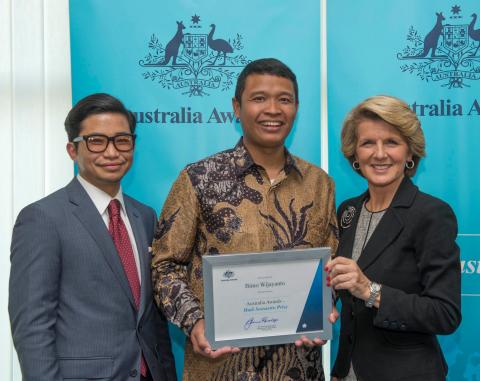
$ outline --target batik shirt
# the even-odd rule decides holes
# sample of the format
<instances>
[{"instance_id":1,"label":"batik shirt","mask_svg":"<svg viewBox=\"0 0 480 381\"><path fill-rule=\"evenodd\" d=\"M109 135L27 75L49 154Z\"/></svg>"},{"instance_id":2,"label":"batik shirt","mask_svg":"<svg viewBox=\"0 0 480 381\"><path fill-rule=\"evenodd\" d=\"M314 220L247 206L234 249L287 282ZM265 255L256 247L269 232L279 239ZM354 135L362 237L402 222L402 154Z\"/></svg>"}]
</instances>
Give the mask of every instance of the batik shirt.
<instances>
[{"instance_id":1,"label":"batik shirt","mask_svg":"<svg viewBox=\"0 0 480 381\"><path fill-rule=\"evenodd\" d=\"M255 164L241 140L235 148L221 152L196 163L189 165L180 173L169 194L161 214L153 245L153 260L152 265L155 300L167 318L189 335L196 322L204 317L203 304L202 256L232 253L271 251L328 246L335 252L337 245L333 181L322 169L286 152L286 163L278 178L271 182L263 168ZM193 352L191 342L187 340L185 351L184 381L234 381L324 380L321 362L321 351L317 348L297 347L293 344L241 349L240 353L226 355L217 359L209 359Z\"/></svg>"}]
</instances>

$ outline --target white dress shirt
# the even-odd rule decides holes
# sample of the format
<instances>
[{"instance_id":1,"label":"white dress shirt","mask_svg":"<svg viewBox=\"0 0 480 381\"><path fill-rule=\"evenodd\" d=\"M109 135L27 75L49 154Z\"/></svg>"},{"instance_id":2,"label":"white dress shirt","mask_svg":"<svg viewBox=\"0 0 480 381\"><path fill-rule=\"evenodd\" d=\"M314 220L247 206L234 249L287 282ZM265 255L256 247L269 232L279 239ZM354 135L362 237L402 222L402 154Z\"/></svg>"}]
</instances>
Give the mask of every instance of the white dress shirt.
<instances>
[{"instance_id":1,"label":"white dress shirt","mask_svg":"<svg viewBox=\"0 0 480 381\"><path fill-rule=\"evenodd\" d=\"M108 205L112 199L115 199L119 200L121 207L120 215L126 227L132 247L136 266L140 283L141 285L141 274L138 250L132 228L129 221L126 211L121 187L116 195L112 198L110 195L90 183L78 174L77 177L78 180L85 190L100 214L108 230L109 222Z\"/></svg>"}]
</instances>

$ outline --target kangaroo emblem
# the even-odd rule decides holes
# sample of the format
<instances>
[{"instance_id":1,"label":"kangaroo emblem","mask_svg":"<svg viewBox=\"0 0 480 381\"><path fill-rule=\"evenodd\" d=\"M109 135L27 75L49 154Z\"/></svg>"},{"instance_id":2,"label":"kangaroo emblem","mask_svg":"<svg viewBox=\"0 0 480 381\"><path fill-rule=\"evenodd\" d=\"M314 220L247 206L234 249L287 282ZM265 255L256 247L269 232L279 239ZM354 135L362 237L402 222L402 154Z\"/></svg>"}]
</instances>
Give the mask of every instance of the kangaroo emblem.
<instances>
[{"instance_id":1,"label":"kangaroo emblem","mask_svg":"<svg viewBox=\"0 0 480 381\"><path fill-rule=\"evenodd\" d=\"M148 53L137 63L145 70L141 73L143 78L156 82L166 90L182 91L182 95L192 97L209 95L214 91L225 91L231 87L242 68L251 61L245 54L233 54L244 49L243 36L238 33L228 38L223 39L214 37L215 31L215 25L209 23L205 25L200 24L200 16L194 15L191 20L191 24L186 21L177 21L176 32L171 31L166 39L162 40L153 33L148 43ZM166 27L175 25L172 21L167 23ZM192 112L192 118L196 118Z\"/></svg>"},{"instance_id":2,"label":"kangaroo emblem","mask_svg":"<svg viewBox=\"0 0 480 381\"><path fill-rule=\"evenodd\" d=\"M476 13L471 14L471 20L466 22L459 5L451 6L450 17L444 16L442 12L436 12L436 21L432 28L423 36L411 25L406 36L407 44L402 51L397 53L397 60L410 62L400 64L401 71L415 75L425 82L439 83L442 87L446 87L450 89L467 87L466 81L480 80L480 31ZM453 23L445 21L449 18Z\"/></svg>"},{"instance_id":3,"label":"kangaroo emblem","mask_svg":"<svg viewBox=\"0 0 480 381\"><path fill-rule=\"evenodd\" d=\"M178 54L180 45L181 45L183 37L183 30L185 27L182 21L177 21L177 32L173 37L167 44L165 50L165 54L164 61L160 65L164 66L168 64L171 58L173 57L173 65L177 65L176 61Z\"/></svg>"},{"instance_id":4,"label":"kangaroo emblem","mask_svg":"<svg viewBox=\"0 0 480 381\"><path fill-rule=\"evenodd\" d=\"M437 18L436 23L433 28L426 36L424 40L424 47L423 52L418 55L418 57L426 57L431 49L431 57L436 57L436 51L438 43L439 38L442 33L443 26L442 21L446 19L441 12L436 14Z\"/></svg>"}]
</instances>

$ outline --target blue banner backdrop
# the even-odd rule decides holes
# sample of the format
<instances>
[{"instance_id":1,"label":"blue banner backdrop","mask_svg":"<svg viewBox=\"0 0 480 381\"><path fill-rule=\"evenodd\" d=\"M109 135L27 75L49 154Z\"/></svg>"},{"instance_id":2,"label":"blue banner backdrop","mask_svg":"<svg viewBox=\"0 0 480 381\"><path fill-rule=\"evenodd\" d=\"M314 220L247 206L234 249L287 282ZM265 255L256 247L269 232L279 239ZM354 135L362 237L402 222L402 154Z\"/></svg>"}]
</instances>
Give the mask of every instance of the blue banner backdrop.
<instances>
[{"instance_id":1,"label":"blue banner backdrop","mask_svg":"<svg viewBox=\"0 0 480 381\"><path fill-rule=\"evenodd\" d=\"M119 98L138 116L138 138L133 167L124 180L123 187L126 192L160 211L165 198L176 176L185 165L218 151L233 147L241 135L241 129L234 119L231 102L238 74L248 61L264 57L276 57L287 63L298 76L301 106L297 120L287 143L292 152L318 165L320 161L320 5L318 0L310 0L299 3L289 1L249 0L237 3L214 0L195 2L188 0L165 2L147 0L137 3L125 0L70 0L71 46L73 102L93 92L107 92ZM183 366L183 334L172 328L177 366L180 374Z\"/></svg>"},{"instance_id":2,"label":"blue banner backdrop","mask_svg":"<svg viewBox=\"0 0 480 381\"><path fill-rule=\"evenodd\" d=\"M452 381L480 380L480 365L479 334L475 323L480 311L480 230L478 198L480 187L478 172L480 130L478 126L480 111L480 56L478 47L480 43L480 21L476 24L476 13L480 13L480 4L475 1L429 1L405 0L401 2L374 0L366 2L354 0L328 1L328 54L329 154L330 172L336 181L338 202L358 194L366 189L366 182L354 173L340 151L340 132L343 120L347 112L366 97L378 94L394 95L406 100L421 119L427 142L427 158L423 160L414 181L423 190L447 201L455 210L459 224L459 236L457 241L461 248L462 268L462 325L454 335L440 338L450 368L448 379Z\"/></svg>"}]
</instances>

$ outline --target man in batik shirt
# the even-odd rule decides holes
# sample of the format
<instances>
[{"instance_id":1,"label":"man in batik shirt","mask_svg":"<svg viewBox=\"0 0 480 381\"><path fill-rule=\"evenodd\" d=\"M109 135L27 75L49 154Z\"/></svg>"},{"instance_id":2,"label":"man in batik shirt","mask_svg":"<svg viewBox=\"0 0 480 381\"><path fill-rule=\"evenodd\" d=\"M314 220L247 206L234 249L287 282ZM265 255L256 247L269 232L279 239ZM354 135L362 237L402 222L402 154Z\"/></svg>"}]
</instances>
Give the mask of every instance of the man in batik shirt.
<instances>
[{"instance_id":1,"label":"man in batik shirt","mask_svg":"<svg viewBox=\"0 0 480 381\"><path fill-rule=\"evenodd\" d=\"M262 59L249 63L238 77L233 106L236 117L240 119L244 135L234 148L219 153L186 167L175 182L165 203L153 245L154 255L152 266L156 302L169 320L180 327L189 338L185 350L184 381L237 381L324 380L319 344L323 341L303 338L294 344L239 349L228 347L212 350L204 335L202 256L244 252L255 252L328 246L334 251L337 246L333 180L318 167L290 154L283 145L292 127L298 108L298 88L295 75L286 65L275 59Z\"/></svg>"}]
</instances>

